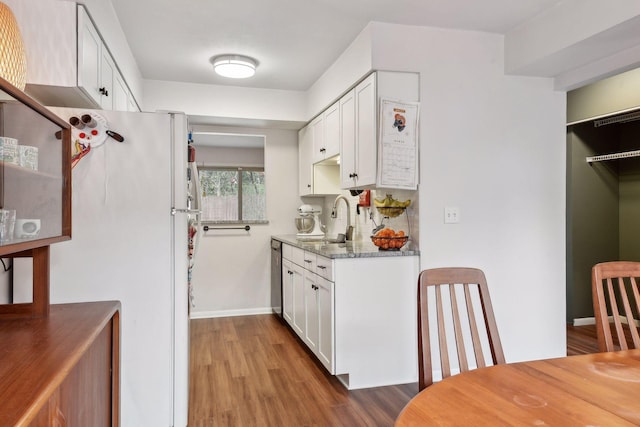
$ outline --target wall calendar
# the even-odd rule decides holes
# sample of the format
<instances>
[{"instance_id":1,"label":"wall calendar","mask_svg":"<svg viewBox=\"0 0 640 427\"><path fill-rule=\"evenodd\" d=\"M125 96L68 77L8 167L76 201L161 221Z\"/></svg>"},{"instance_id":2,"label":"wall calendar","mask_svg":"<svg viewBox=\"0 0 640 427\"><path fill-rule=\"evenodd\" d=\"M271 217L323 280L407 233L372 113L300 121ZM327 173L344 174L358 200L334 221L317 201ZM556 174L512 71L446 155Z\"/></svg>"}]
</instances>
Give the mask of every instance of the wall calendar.
<instances>
[{"instance_id":1,"label":"wall calendar","mask_svg":"<svg viewBox=\"0 0 640 427\"><path fill-rule=\"evenodd\" d=\"M419 109L419 102L407 102L381 98L380 119L380 128L378 146L378 175L377 179L378 187L416 190L419 178L418 161L419 148L418 133Z\"/></svg>"}]
</instances>

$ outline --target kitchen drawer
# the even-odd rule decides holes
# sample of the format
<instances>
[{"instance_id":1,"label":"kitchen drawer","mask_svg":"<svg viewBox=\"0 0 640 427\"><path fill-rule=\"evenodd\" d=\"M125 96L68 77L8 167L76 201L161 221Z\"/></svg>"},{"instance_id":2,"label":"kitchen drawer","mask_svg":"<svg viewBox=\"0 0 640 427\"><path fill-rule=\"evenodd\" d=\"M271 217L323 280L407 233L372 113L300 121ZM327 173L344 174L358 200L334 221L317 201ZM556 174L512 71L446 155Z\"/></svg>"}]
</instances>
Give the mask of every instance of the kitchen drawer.
<instances>
[{"instance_id":1,"label":"kitchen drawer","mask_svg":"<svg viewBox=\"0 0 640 427\"><path fill-rule=\"evenodd\" d=\"M306 267L306 265L304 261L305 251L302 249L295 247L291 247L291 258L292 262L300 266L305 267Z\"/></svg>"},{"instance_id":2,"label":"kitchen drawer","mask_svg":"<svg viewBox=\"0 0 640 427\"><path fill-rule=\"evenodd\" d=\"M294 248L292 245L282 243L282 255L283 259L287 259L288 260L293 261L293 259L292 252Z\"/></svg>"},{"instance_id":3,"label":"kitchen drawer","mask_svg":"<svg viewBox=\"0 0 640 427\"><path fill-rule=\"evenodd\" d=\"M316 271L316 260L317 256L316 254L311 252L305 251L304 254L304 268L310 271L315 273Z\"/></svg>"},{"instance_id":4,"label":"kitchen drawer","mask_svg":"<svg viewBox=\"0 0 640 427\"><path fill-rule=\"evenodd\" d=\"M334 281L333 272L333 261L329 258L323 257L325 256L316 255L316 273L320 276L332 282Z\"/></svg>"}]
</instances>

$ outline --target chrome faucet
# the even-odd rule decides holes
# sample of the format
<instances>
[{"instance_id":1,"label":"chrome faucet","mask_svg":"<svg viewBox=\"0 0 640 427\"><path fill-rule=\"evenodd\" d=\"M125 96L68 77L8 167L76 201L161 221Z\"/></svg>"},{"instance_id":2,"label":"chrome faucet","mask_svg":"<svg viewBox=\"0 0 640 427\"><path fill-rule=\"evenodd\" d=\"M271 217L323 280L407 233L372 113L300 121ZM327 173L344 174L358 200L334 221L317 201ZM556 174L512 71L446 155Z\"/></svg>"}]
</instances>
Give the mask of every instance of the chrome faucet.
<instances>
[{"instance_id":1,"label":"chrome faucet","mask_svg":"<svg viewBox=\"0 0 640 427\"><path fill-rule=\"evenodd\" d=\"M350 215L350 205L349 201L346 197L342 195L338 195L335 200L334 203L331 215L331 218L337 218L337 207L339 200L343 200L346 204L347 210L346 217L347 215L347 225L345 234L347 242L353 240L353 228L351 224Z\"/></svg>"}]
</instances>

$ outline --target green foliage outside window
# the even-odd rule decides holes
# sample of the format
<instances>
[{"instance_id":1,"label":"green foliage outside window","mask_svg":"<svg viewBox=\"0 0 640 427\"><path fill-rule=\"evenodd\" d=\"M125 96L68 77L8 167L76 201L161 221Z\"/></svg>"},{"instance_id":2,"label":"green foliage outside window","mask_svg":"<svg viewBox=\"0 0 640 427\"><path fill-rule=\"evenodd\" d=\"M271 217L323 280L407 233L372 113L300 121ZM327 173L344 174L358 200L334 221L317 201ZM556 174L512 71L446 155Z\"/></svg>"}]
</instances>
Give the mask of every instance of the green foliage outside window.
<instances>
[{"instance_id":1,"label":"green foliage outside window","mask_svg":"<svg viewBox=\"0 0 640 427\"><path fill-rule=\"evenodd\" d=\"M266 213L265 178L263 169L251 168L200 168L199 174L202 194L202 221L233 221L266 220Z\"/></svg>"}]
</instances>

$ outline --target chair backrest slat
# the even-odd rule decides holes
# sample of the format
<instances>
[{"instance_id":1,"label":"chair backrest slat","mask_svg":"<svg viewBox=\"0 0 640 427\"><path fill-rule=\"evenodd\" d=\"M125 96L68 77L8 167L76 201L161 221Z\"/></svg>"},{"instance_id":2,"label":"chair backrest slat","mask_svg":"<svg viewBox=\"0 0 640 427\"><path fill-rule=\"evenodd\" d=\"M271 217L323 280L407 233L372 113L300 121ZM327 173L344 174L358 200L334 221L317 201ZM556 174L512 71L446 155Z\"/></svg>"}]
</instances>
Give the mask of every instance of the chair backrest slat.
<instances>
[{"instance_id":1,"label":"chair backrest slat","mask_svg":"<svg viewBox=\"0 0 640 427\"><path fill-rule=\"evenodd\" d=\"M606 279L607 284L607 288L609 293L610 302L613 312L620 313L617 302L616 293L613 286L611 277ZM613 318L616 330L618 337L624 336L624 331L622 326L621 317L618 315L614 315ZM621 279L622 278L617 278L618 286L619 290L623 291L621 297L626 297L626 291L624 291L624 284ZM627 344L625 339L620 342L621 349L625 350L628 349Z\"/></svg>"},{"instance_id":2,"label":"chair backrest slat","mask_svg":"<svg viewBox=\"0 0 640 427\"><path fill-rule=\"evenodd\" d=\"M462 325L458 309L457 300L455 290L455 284L449 284L449 289L453 326L454 326L456 350L458 357L460 371L465 371L469 370L462 330Z\"/></svg>"},{"instance_id":3,"label":"chair backrest slat","mask_svg":"<svg viewBox=\"0 0 640 427\"><path fill-rule=\"evenodd\" d=\"M478 368L485 367L486 364L482 350L480 339L480 335L475 317L475 313L473 307L473 303L468 285L464 287L465 300L467 308L467 316L468 316L470 325L472 342L476 361L476 365Z\"/></svg>"},{"instance_id":4,"label":"chair backrest slat","mask_svg":"<svg viewBox=\"0 0 640 427\"><path fill-rule=\"evenodd\" d=\"M640 292L635 277L631 277L631 288L633 297L635 304L636 313L640 313ZM640 337L637 326L635 321L630 323L631 327L632 325L631 332L632 336L635 349L636 348L640 348Z\"/></svg>"},{"instance_id":5,"label":"chair backrest slat","mask_svg":"<svg viewBox=\"0 0 640 427\"><path fill-rule=\"evenodd\" d=\"M484 323L484 335L488 341L493 364L506 363L500 341L484 274L481 270L470 268L437 268L421 271L418 280L418 331L419 371L419 386L421 390L433 383L433 370L429 327L430 321L429 310L433 308L428 303L428 288L434 289L435 297L435 318L437 329L440 358L440 370L443 378L450 376L452 368L449 357L450 353L455 351L457 355L459 372L470 370L470 358L474 359L476 367L483 367L487 364L482 347L481 330L475 316L473 292L478 292L479 307L482 311ZM458 285L464 290L464 301L466 309L459 307L457 293ZM445 300L443 293L445 285L449 287L448 306L444 307ZM447 333L455 339L455 347L449 348L447 344ZM468 333L471 337L472 351L465 344L465 337Z\"/></svg>"},{"instance_id":6,"label":"chair backrest slat","mask_svg":"<svg viewBox=\"0 0 640 427\"><path fill-rule=\"evenodd\" d=\"M597 263L592 270L592 290L594 310L596 321L599 351L606 351L625 350L629 348L627 340L630 336L634 348L640 348L640 335L638 331L637 322L640 316L640 293L636 279L640 276L640 262L620 261Z\"/></svg>"},{"instance_id":7,"label":"chair backrest slat","mask_svg":"<svg viewBox=\"0 0 640 427\"><path fill-rule=\"evenodd\" d=\"M419 358L418 362L419 366L419 375L420 383L432 383L433 381L431 369L425 370L426 365L431 366L431 363L424 359L430 357L430 352L419 352ZM418 323L419 325L423 324L423 316L427 316L427 309L429 301L428 296L428 291L427 287L419 287L418 292L419 292L418 301L419 306L418 309ZM418 335L418 348L423 348L424 345L430 346L430 336L429 327L419 328Z\"/></svg>"},{"instance_id":8,"label":"chair backrest slat","mask_svg":"<svg viewBox=\"0 0 640 427\"><path fill-rule=\"evenodd\" d=\"M435 290L436 292L437 319L438 329L438 337L440 352L442 375L450 376L451 374L449 359L447 340L446 333L446 329L442 299L442 288L438 285Z\"/></svg>"}]
</instances>

